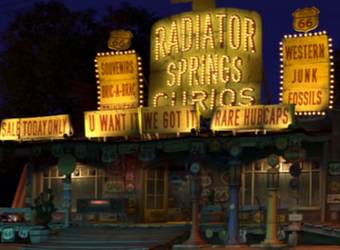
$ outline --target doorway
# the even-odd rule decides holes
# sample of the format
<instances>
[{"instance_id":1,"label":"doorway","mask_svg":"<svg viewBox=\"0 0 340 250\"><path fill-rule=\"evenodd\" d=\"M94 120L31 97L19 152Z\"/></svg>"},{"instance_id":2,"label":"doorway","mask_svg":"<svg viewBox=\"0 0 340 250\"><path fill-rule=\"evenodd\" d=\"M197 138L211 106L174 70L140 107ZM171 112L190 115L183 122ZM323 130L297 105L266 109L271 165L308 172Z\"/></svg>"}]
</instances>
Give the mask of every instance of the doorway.
<instances>
[{"instance_id":1,"label":"doorway","mask_svg":"<svg viewBox=\"0 0 340 250\"><path fill-rule=\"evenodd\" d=\"M167 184L168 180L167 165L157 165L149 167L145 170L144 177L145 184L144 187L144 222L163 222L167 221L167 201L168 195Z\"/></svg>"}]
</instances>

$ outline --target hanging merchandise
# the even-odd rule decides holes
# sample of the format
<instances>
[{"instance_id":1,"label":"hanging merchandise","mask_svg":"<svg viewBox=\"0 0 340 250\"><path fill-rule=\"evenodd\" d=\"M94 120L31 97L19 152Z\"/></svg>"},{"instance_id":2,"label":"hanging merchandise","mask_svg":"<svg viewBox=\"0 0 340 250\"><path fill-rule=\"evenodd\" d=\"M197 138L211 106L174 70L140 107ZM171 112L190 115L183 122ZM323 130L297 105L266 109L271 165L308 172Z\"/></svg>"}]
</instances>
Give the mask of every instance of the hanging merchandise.
<instances>
[{"instance_id":1,"label":"hanging merchandise","mask_svg":"<svg viewBox=\"0 0 340 250\"><path fill-rule=\"evenodd\" d=\"M293 190L298 190L300 183L299 179L298 178L294 178L290 180L289 183L289 187Z\"/></svg>"},{"instance_id":2,"label":"hanging merchandise","mask_svg":"<svg viewBox=\"0 0 340 250\"><path fill-rule=\"evenodd\" d=\"M125 157L121 156L116 160L110 163L108 163L106 164L106 168L107 172L113 175L122 175L125 171Z\"/></svg>"},{"instance_id":3,"label":"hanging merchandise","mask_svg":"<svg viewBox=\"0 0 340 250\"><path fill-rule=\"evenodd\" d=\"M79 159L83 159L87 157L87 152L86 145L82 144L79 144L75 146L75 156Z\"/></svg>"},{"instance_id":4,"label":"hanging merchandise","mask_svg":"<svg viewBox=\"0 0 340 250\"><path fill-rule=\"evenodd\" d=\"M144 162L151 161L155 159L155 150L156 144L151 144L151 143L149 144L141 145L139 155L139 160Z\"/></svg>"},{"instance_id":5,"label":"hanging merchandise","mask_svg":"<svg viewBox=\"0 0 340 250\"><path fill-rule=\"evenodd\" d=\"M293 164L292 164L289 170L290 174L294 177L298 177L301 173L301 169L299 163L295 163Z\"/></svg>"}]
</instances>

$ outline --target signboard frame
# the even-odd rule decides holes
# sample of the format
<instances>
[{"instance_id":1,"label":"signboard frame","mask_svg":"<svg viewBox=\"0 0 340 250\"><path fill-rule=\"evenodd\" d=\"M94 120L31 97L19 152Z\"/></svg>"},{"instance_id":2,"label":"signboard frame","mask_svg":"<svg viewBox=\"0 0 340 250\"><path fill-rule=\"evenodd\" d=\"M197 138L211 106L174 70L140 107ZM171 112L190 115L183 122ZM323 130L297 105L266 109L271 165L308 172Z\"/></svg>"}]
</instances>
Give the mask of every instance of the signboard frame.
<instances>
[{"instance_id":1,"label":"signboard frame","mask_svg":"<svg viewBox=\"0 0 340 250\"><path fill-rule=\"evenodd\" d=\"M97 81L98 95L98 110L107 110L127 108L137 108L144 105L144 80L142 68L142 58L133 50L126 50L128 51L105 52L97 53L95 60L95 69Z\"/></svg>"},{"instance_id":2,"label":"signboard frame","mask_svg":"<svg viewBox=\"0 0 340 250\"><path fill-rule=\"evenodd\" d=\"M295 124L294 105L290 104L286 105L257 105L249 106L227 107L220 107L216 108L214 114L212 118L210 127L212 131L231 131L254 130L258 129L269 130L273 130L288 129Z\"/></svg>"},{"instance_id":3,"label":"signboard frame","mask_svg":"<svg viewBox=\"0 0 340 250\"><path fill-rule=\"evenodd\" d=\"M262 73L262 21L260 16L257 12L233 8L217 8L200 11L193 11L177 14L158 21L153 25L151 33L150 76L149 99L149 107L189 105L199 104L203 119L211 118L214 108L222 105L235 106L260 104Z\"/></svg>"},{"instance_id":4,"label":"signboard frame","mask_svg":"<svg viewBox=\"0 0 340 250\"><path fill-rule=\"evenodd\" d=\"M26 140L35 140L58 139L64 139L73 135L73 129L71 123L70 116L66 114L61 115L47 116L38 117L20 118L3 119L1 122L0 140L6 141L9 140L17 140L21 141Z\"/></svg>"},{"instance_id":5,"label":"signboard frame","mask_svg":"<svg viewBox=\"0 0 340 250\"><path fill-rule=\"evenodd\" d=\"M295 110L297 115L324 115L327 110L333 108L334 96L334 78L331 59L333 59L331 46L332 48L331 40L325 31L321 32L290 35L286 35L280 44L282 67L281 74L281 85L280 102L283 104L295 104Z\"/></svg>"}]
</instances>

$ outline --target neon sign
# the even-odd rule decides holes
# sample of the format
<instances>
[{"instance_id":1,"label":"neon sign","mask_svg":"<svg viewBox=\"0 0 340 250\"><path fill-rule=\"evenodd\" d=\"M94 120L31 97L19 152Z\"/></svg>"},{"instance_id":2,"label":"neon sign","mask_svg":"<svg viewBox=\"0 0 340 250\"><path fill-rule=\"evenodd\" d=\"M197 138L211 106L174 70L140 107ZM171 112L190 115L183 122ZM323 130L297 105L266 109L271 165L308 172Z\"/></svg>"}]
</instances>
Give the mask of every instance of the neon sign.
<instances>
[{"instance_id":1,"label":"neon sign","mask_svg":"<svg viewBox=\"0 0 340 250\"><path fill-rule=\"evenodd\" d=\"M211 118L214 107L219 106L247 106L260 103L262 72L262 37L261 18L256 12L244 10L227 8L220 8L207 11L197 11L178 14L156 22L152 28L151 43L150 74L149 105L153 107L164 106L181 106L199 104L203 118Z\"/></svg>"},{"instance_id":2,"label":"neon sign","mask_svg":"<svg viewBox=\"0 0 340 250\"><path fill-rule=\"evenodd\" d=\"M295 110L298 115L324 115L327 108L332 109L334 100L334 76L331 67L334 64L330 61L332 58L331 54L332 50L331 40L326 34L326 32L319 32L314 34L309 33L285 36L281 43L282 77L281 85L280 101L284 104L295 104Z\"/></svg>"},{"instance_id":3,"label":"neon sign","mask_svg":"<svg viewBox=\"0 0 340 250\"><path fill-rule=\"evenodd\" d=\"M135 51L119 51L115 52L110 52L98 53L95 62L98 92L98 109L105 110L128 108L135 108L143 105L143 87L144 89L141 62L141 57L138 57Z\"/></svg>"}]
</instances>

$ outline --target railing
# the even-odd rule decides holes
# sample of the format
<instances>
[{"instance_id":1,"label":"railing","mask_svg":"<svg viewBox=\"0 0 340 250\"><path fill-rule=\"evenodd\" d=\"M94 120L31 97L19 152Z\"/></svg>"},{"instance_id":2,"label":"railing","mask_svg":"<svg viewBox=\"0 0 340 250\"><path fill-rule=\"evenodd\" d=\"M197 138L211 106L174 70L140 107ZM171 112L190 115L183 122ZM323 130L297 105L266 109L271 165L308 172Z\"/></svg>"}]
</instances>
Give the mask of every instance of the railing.
<instances>
[{"instance_id":1,"label":"railing","mask_svg":"<svg viewBox=\"0 0 340 250\"><path fill-rule=\"evenodd\" d=\"M9 215L24 214L30 214L31 216L32 219L35 212L36 213L35 211L28 207L24 208L16 208L0 207L0 214L9 218L10 218ZM64 228L67 228L69 224L68 217L69 219L68 212L69 214L68 208L62 207L57 207L57 211L65 211L64 222ZM7 221L10 222L16 222L14 221Z\"/></svg>"}]
</instances>

